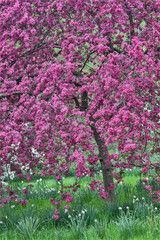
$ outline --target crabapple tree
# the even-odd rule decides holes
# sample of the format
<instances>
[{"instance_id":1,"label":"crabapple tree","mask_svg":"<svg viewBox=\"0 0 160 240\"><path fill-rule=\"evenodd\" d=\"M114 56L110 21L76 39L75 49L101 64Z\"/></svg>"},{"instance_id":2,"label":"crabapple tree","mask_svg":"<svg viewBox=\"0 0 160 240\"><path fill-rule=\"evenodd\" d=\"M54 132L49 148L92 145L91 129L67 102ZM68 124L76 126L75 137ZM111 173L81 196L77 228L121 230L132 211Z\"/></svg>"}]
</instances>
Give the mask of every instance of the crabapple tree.
<instances>
[{"instance_id":1,"label":"crabapple tree","mask_svg":"<svg viewBox=\"0 0 160 240\"><path fill-rule=\"evenodd\" d=\"M158 188L160 180L159 175L160 161L150 161L150 156L154 153L160 151L160 60L160 27L159 20L160 0L39 0L0 0L0 150L1 178L3 180L6 166L19 176L23 175L22 169L26 169L28 182L35 172L36 167L41 166L41 176L51 175L60 182L63 175L67 175L71 165L76 164L76 178L83 177L89 174L94 179L90 184L91 190L97 190L102 197L111 202L116 200L114 188L116 184L122 180L122 174L124 168L141 167L143 172L147 174L152 167L155 172L156 189L149 185L144 186L153 195L155 200L159 199L160 192ZM67 192L66 187L62 185L61 199L68 203L73 200L72 195ZM95 178L95 166L100 164L103 176L103 183ZM116 153L108 150L111 144L115 144L117 149ZM79 186L75 183L71 186L75 192ZM55 219L58 213L57 208L55 214ZM54 205L54 199L50 200Z\"/></svg>"}]
</instances>

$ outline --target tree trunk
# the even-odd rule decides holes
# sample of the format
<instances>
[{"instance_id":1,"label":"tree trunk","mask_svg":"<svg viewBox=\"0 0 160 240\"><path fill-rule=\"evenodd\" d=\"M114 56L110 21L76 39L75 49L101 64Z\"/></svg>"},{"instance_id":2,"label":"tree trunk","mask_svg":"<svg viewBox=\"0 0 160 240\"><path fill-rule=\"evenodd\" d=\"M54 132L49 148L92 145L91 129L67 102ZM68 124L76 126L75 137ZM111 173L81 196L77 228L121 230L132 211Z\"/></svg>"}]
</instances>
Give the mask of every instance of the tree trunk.
<instances>
[{"instance_id":1,"label":"tree trunk","mask_svg":"<svg viewBox=\"0 0 160 240\"><path fill-rule=\"evenodd\" d=\"M108 195L106 199L107 202L114 202L116 200L115 195L115 190L113 187L110 191L108 188L109 188L111 183L113 183L113 176L111 167L106 167L105 161L107 160L108 152L107 146L106 148L104 141L100 138L100 137L99 133L98 133L94 123L95 121L91 116L90 120L92 121L92 125L90 125L91 128L93 132L95 140L97 144L99 152L99 158L101 165L103 177L104 187L105 187L105 191L108 192Z\"/></svg>"},{"instance_id":2,"label":"tree trunk","mask_svg":"<svg viewBox=\"0 0 160 240\"><path fill-rule=\"evenodd\" d=\"M107 202L115 202L116 198L115 197L115 189L113 188L110 190L108 190L108 188L110 185L110 183L113 183L113 177L112 170L109 168L107 168L104 162L101 162L102 173L103 175L103 179L105 190L106 191L108 192L108 195L106 199Z\"/></svg>"},{"instance_id":3,"label":"tree trunk","mask_svg":"<svg viewBox=\"0 0 160 240\"><path fill-rule=\"evenodd\" d=\"M105 161L107 160L108 154L108 150L106 146L105 147L105 143L100 137L100 135L97 130L95 124L96 120L94 119L92 115L90 117L91 124L89 125L91 128L93 132L95 140L97 144L99 152L99 158L101 165L103 177L104 187L105 187L105 191L108 192L108 195L106 199L107 202L114 202L115 200L115 191L113 187L111 190L108 189L113 182L113 176L111 167L106 167ZM73 98L76 104L76 108L77 107L82 111L86 111L88 107L88 95L87 91L85 91L82 93L81 100L81 107L80 105L77 98L74 96Z\"/></svg>"}]
</instances>

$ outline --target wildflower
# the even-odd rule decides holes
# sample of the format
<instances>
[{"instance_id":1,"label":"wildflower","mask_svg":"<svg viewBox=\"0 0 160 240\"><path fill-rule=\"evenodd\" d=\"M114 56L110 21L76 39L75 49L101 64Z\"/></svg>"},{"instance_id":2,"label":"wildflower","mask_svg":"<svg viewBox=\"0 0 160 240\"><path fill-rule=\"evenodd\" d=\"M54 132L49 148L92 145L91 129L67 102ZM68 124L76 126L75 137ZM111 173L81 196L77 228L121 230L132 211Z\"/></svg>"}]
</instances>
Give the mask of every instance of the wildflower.
<instances>
[{"instance_id":1,"label":"wildflower","mask_svg":"<svg viewBox=\"0 0 160 240\"><path fill-rule=\"evenodd\" d=\"M9 199L7 197L4 201L3 199L3 203L5 204L9 203Z\"/></svg>"},{"instance_id":2,"label":"wildflower","mask_svg":"<svg viewBox=\"0 0 160 240\"><path fill-rule=\"evenodd\" d=\"M68 218L71 218L71 215L68 215Z\"/></svg>"},{"instance_id":3,"label":"wildflower","mask_svg":"<svg viewBox=\"0 0 160 240\"><path fill-rule=\"evenodd\" d=\"M51 205L52 204L54 204L54 199L52 197L50 200Z\"/></svg>"},{"instance_id":4,"label":"wildflower","mask_svg":"<svg viewBox=\"0 0 160 240\"><path fill-rule=\"evenodd\" d=\"M54 214L53 217L56 221L59 217L59 215Z\"/></svg>"},{"instance_id":5,"label":"wildflower","mask_svg":"<svg viewBox=\"0 0 160 240\"><path fill-rule=\"evenodd\" d=\"M143 173L148 173L149 169L148 170L145 166L142 170Z\"/></svg>"},{"instance_id":6,"label":"wildflower","mask_svg":"<svg viewBox=\"0 0 160 240\"><path fill-rule=\"evenodd\" d=\"M129 208L127 205L126 209L128 210Z\"/></svg>"},{"instance_id":7,"label":"wildflower","mask_svg":"<svg viewBox=\"0 0 160 240\"><path fill-rule=\"evenodd\" d=\"M146 198L142 197L142 201L143 200Z\"/></svg>"},{"instance_id":8,"label":"wildflower","mask_svg":"<svg viewBox=\"0 0 160 240\"><path fill-rule=\"evenodd\" d=\"M71 197L69 197L66 199L66 203L69 203L73 201L73 198Z\"/></svg>"},{"instance_id":9,"label":"wildflower","mask_svg":"<svg viewBox=\"0 0 160 240\"><path fill-rule=\"evenodd\" d=\"M28 204L28 201L26 200L21 200L21 205L24 206Z\"/></svg>"},{"instance_id":10,"label":"wildflower","mask_svg":"<svg viewBox=\"0 0 160 240\"><path fill-rule=\"evenodd\" d=\"M155 207L155 210L157 210L157 207Z\"/></svg>"},{"instance_id":11,"label":"wildflower","mask_svg":"<svg viewBox=\"0 0 160 240\"><path fill-rule=\"evenodd\" d=\"M23 192L24 194L28 194L30 192L26 189L24 189Z\"/></svg>"},{"instance_id":12,"label":"wildflower","mask_svg":"<svg viewBox=\"0 0 160 240\"><path fill-rule=\"evenodd\" d=\"M94 222L97 223L99 221L96 219L94 219Z\"/></svg>"},{"instance_id":13,"label":"wildflower","mask_svg":"<svg viewBox=\"0 0 160 240\"><path fill-rule=\"evenodd\" d=\"M144 178L142 179L144 182L148 182L148 178Z\"/></svg>"},{"instance_id":14,"label":"wildflower","mask_svg":"<svg viewBox=\"0 0 160 240\"><path fill-rule=\"evenodd\" d=\"M15 206L16 205L11 205L11 208L14 208Z\"/></svg>"},{"instance_id":15,"label":"wildflower","mask_svg":"<svg viewBox=\"0 0 160 240\"><path fill-rule=\"evenodd\" d=\"M122 207L118 207L119 210L122 210Z\"/></svg>"},{"instance_id":16,"label":"wildflower","mask_svg":"<svg viewBox=\"0 0 160 240\"><path fill-rule=\"evenodd\" d=\"M55 201L55 205L59 206L60 208L61 204L60 201L57 201L56 203Z\"/></svg>"}]
</instances>

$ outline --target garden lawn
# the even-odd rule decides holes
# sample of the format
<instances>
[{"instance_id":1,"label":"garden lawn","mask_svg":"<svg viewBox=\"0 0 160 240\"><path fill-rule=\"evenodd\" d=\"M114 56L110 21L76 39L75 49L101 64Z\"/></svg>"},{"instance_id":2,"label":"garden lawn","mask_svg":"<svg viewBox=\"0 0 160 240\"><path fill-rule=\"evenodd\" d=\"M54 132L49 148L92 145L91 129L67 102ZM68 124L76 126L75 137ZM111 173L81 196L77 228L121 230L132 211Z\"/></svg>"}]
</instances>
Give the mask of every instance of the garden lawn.
<instances>
[{"instance_id":1,"label":"garden lawn","mask_svg":"<svg viewBox=\"0 0 160 240\"><path fill-rule=\"evenodd\" d=\"M22 198L27 200L28 204L23 206L19 203L11 202L0 208L0 240L21 240L25 239L44 240L72 239L89 240L95 239L120 240L125 240L129 239L136 240L160 240L160 203L153 203L151 197L149 197L143 188L140 179L140 170L134 169L130 170L126 170L124 176L124 183L120 184L115 188L116 194L116 203L106 205L105 200L102 200L97 193L90 190L88 183L92 179L88 176L78 180L82 187L77 192L73 193L74 201L71 205L70 203L68 211L64 209L65 202L60 210L60 216L58 220L53 220L54 208L50 202L50 198L55 198L58 196L60 189L60 184L49 176L42 178L35 176L31 182L25 182L24 180L16 179L12 181L12 185L13 189L21 193ZM68 185L75 181L74 175L63 179L63 184ZM28 194L23 194L23 188L30 190ZM102 179L101 171L98 177L98 174L96 179ZM31 184L35 185L31 189L26 186Z\"/></svg>"}]
</instances>

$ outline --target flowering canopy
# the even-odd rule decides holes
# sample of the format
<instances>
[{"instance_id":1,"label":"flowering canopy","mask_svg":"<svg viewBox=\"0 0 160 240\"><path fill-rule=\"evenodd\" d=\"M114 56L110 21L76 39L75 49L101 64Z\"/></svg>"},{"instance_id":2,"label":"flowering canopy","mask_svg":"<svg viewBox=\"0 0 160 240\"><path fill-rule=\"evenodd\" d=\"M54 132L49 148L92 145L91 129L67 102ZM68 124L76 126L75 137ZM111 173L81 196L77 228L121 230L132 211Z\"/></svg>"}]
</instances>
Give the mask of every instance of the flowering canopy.
<instances>
[{"instance_id":1,"label":"flowering canopy","mask_svg":"<svg viewBox=\"0 0 160 240\"><path fill-rule=\"evenodd\" d=\"M114 169L129 168L136 166L142 166L145 173L152 167L158 172L159 163L151 163L149 155L159 150L160 129L160 70L160 47L159 43L160 37L160 27L159 22L160 0L65 0L51 1L43 0L0 0L0 107L0 163L2 167L0 173L3 178L6 164L10 170L22 175L23 169L27 169L29 181L36 167L41 165L42 177L46 174L54 175L57 180L61 180L63 173L67 175L71 164L76 162L76 176L80 177L89 174L94 177L93 167L100 159L104 179L105 191L103 191L103 186L96 179L90 184L93 191L98 185L100 195L105 198L114 188L113 174L118 181L121 175ZM116 143L119 152L110 154L108 148L111 143ZM72 196L68 196L68 201L72 200ZM76 191L76 183L72 188ZM157 175L157 185L159 180ZM159 195L155 195L157 200Z\"/></svg>"}]
</instances>

